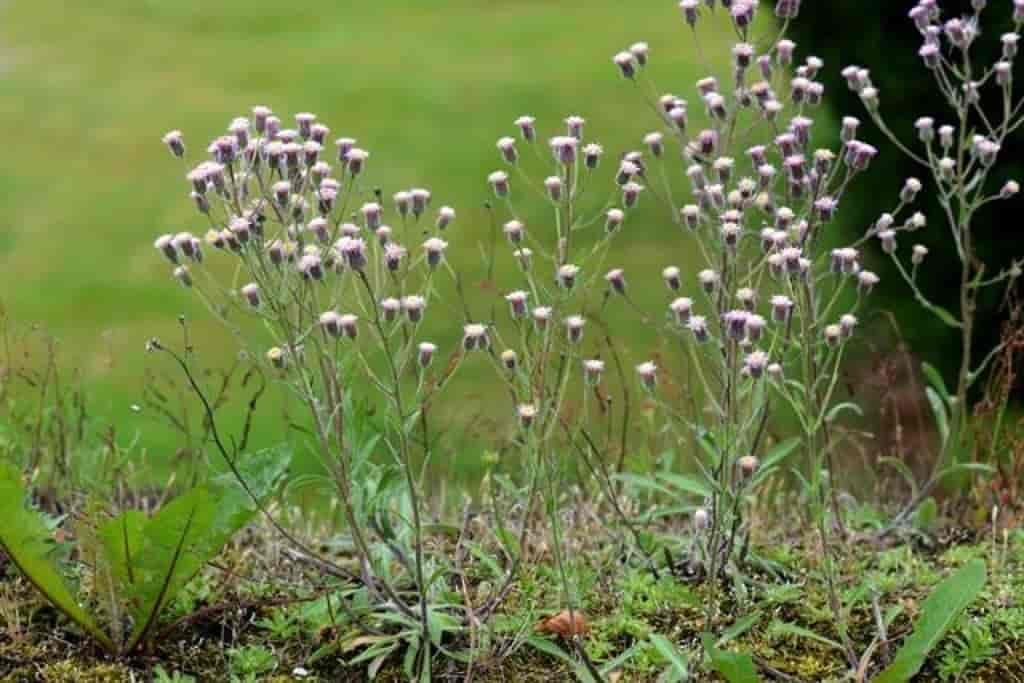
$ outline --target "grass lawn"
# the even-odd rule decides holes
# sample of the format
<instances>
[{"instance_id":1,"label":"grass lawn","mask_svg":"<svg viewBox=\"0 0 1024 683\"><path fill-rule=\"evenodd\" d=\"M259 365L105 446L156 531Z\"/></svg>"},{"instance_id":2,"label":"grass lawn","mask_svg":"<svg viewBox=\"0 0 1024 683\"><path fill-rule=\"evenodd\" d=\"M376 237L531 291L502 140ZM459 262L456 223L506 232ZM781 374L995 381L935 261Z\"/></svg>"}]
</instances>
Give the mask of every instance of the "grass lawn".
<instances>
[{"instance_id":1,"label":"grass lawn","mask_svg":"<svg viewBox=\"0 0 1024 683\"><path fill-rule=\"evenodd\" d=\"M604 143L610 164L622 152L636 147L655 123L638 92L617 76L610 55L638 39L651 43L654 74L660 88L688 95L701 75L691 37L672 2L661 0L556 2L531 0L509 3L475 0L302 3L301 9L276 1L91 0L50 6L16 0L0 7L0 126L4 130L7 162L0 167L0 300L16 324L42 324L54 332L70 362L84 368L94 411L128 434L144 431L142 444L159 450L175 446L173 436L130 408L141 399L143 369L169 370L164 361L143 354L146 338L181 339L175 320L180 312L194 320L194 337L200 356L212 366L223 366L238 350L197 301L175 285L151 245L155 235L185 229L204 230L188 199L183 167L159 143L166 129L182 128L194 160L202 159L206 142L255 104L269 104L288 121L295 111L316 111L332 128L332 136L350 135L372 151L370 174L387 196L402 187L429 186L437 204L452 204L459 212L450 261L465 265L467 281L479 281L479 243L488 238L486 174L501 166L494 143L521 113L535 114L545 136L561 132L563 116L579 113L588 119L588 136ZM656 273L670 262L685 267L688 257L676 233L650 200L619 245L618 262L631 276L637 301L649 311L658 311L665 297ZM486 407L490 370L482 366L461 374L458 399L445 409L485 417L499 409ZM623 311L611 311L641 361L655 336ZM435 318L430 332L444 349L457 342L458 321ZM701 34L707 54L727 49L728 27L724 22ZM278 420L260 420L256 431L269 441L280 431ZM497 294L475 288L474 303L493 301ZM488 420L476 420L476 429L493 431ZM498 272L511 272L507 254Z\"/></svg>"}]
</instances>

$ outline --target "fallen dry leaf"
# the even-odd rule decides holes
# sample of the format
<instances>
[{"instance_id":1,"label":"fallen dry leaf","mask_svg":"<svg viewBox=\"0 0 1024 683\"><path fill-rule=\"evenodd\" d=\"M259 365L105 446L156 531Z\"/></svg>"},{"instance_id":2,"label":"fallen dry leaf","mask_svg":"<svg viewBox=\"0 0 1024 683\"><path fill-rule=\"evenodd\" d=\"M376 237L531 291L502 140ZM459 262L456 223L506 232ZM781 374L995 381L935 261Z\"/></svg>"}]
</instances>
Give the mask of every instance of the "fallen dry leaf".
<instances>
[{"instance_id":1,"label":"fallen dry leaf","mask_svg":"<svg viewBox=\"0 0 1024 683\"><path fill-rule=\"evenodd\" d=\"M564 610L555 615L541 619L534 628L537 632L557 635L567 638L574 636L584 636L590 633L590 628L583 613L575 609L570 616L570 610Z\"/></svg>"}]
</instances>

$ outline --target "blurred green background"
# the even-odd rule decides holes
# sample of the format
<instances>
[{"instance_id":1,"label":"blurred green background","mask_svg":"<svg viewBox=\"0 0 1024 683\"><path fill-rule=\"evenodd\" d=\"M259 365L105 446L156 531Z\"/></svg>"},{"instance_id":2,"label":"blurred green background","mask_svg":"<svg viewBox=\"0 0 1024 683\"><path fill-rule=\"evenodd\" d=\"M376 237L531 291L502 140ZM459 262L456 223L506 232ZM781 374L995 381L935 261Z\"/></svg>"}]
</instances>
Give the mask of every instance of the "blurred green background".
<instances>
[{"instance_id":1,"label":"blurred green background","mask_svg":"<svg viewBox=\"0 0 1024 683\"><path fill-rule=\"evenodd\" d=\"M0 195L4 224L0 237L0 297L15 324L42 324L55 334L69 362L84 369L93 412L157 450L175 447L175 436L130 406L140 402L144 369L171 372L166 360L143 353L144 342L154 335L173 344L182 338L175 319L182 312L193 322L194 340L203 363L213 366L228 364L238 348L198 302L171 280L167 266L151 247L155 235L187 229L200 234L206 229L189 202L184 168L160 143L161 134L174 127L184 131L193 163L205 157L205 144L257 103L271 106L288 124L295 111L315 111L337 136L352 136L372 152L368 176L388 197L396 190L419 185L433 190L435 205L455 205L460 215L450 235L452 263L463 264L468 283L483 277L478 243L490 240L486 175L501 165L494 141L514 132L513 119L526 112L537 117L542 138L562 132L565 115L587 117L587 138L605 144L608 166L657 125L638 92L618 76L610 56L638 39L651 43L654 76L662 90L688 94L704 71L695 64L693 42L673 2L658 0L562 2L523 0L512 3L479 0L285 3L274 1L101 0L64 3L57 12L20 0L0 7L0 116L8 162L0 165ZM657 273L667 263L687 264L681 240L648 196L618 246L617 265L625 266L638 301L656 312L666 298ZM453 430L495 431L489 419L507 408L491 403L491 368L482 363L462 373L443 409L456 416ZM724 64L732 32L723 20L703 27L703 50ZM622 311L612 315L642 361L654 335ZM457 343L461 330L458 317L433 316L430 332L444 350ZM272 440L282 429L274 410L265 405L256 426L259 441ZM482 306L499 295L476 287L472 298ZM506 255L499 270L498 283L511 266Z\"/></svg>"}]
</instances>

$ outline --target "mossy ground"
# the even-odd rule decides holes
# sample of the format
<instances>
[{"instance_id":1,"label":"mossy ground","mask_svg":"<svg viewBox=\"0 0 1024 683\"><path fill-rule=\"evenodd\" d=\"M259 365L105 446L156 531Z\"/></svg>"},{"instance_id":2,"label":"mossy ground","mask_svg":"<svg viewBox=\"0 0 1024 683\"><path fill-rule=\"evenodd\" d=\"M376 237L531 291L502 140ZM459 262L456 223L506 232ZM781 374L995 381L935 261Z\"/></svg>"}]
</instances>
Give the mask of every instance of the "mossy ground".
<instances>
[{"instance_id":1,"label":"mossy ground","mask_svg":"<svg viewBox=\"0 0 1024 683\"><path fill-rule=\"evenodd\" d=\"M331 587L303 568L262 551L259 538L248 539L255 547L235 546L205 572L176 603L164 626L179 620L148 654L116 661L105 655L34 594L28 585L5 567L0 599L5 628L0 629L0 683L44 682L115 683L126 681L220 681L368 681L365 665L347 665L361 649L339 647L343 633L326 615ZM608 674L613 681L657 682L668 664L649 641L654 633L666 637L689 662L692 681L718 680L701 665L701 633L734 634L723 647L753 655L765 680L840 681L850 670L840 652L828 642L840 639L818 574L820 565L815 544L762 543L759 553L773 573L751 569L744 584L709 586L664 573L657 577L637 563L624 561L619 548L597 542L580 553L571 575L580 606L591 628L584 645L591 659L600 666L628 653ZM1003 534L959 532L885 547L870 542L849 542L842 551L840 594L849 614L850 636L858 652L865 653L876 634L874 603L890 618L888 652L895 652L910 630L921 603L935 584L971 559L980 558L988 565L988 579L983 592L934 650L916 681L1024 681L1024 531L1010 530ZM535 631L536 621L562 604L555 569L542 559L530 565L489 626L477 634L490 642L474 659L472 681L573 681L572 662L538 649L527 640L543 639L567 653L570 644ZM466 664L437 658L434 680L466 680ZM404 681L399 651L382 665L376 681ZM867 670L878 671L887 649L878 647ZM710 618L706 606L714 602L720 607ZM466 642L446 643L453 650L465 648ZM309 671L301 679L296 669Z\"/></svg>"}]
</instances>

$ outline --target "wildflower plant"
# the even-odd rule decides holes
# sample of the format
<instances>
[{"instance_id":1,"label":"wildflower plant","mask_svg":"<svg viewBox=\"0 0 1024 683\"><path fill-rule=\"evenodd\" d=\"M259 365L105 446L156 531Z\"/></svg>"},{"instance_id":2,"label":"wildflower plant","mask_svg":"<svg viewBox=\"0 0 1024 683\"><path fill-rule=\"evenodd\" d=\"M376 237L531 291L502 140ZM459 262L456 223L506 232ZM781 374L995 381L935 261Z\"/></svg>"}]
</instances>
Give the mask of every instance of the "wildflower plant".
<instances>
[{"instance_id":1,"label":"wildflower plant","mask_svg":"<svg viewBox=\"0 0 1024 683\"><path fill-rule=\"evenodd\" d=\"M834 612L840 614L831 567L830 526L841 523L831 483L837 441L829 425L850 404L840 400L839 368L858 323L856 311L879 278L861 265L860 252L852 246L833 248L836 219L846 188L869 167L878 150L858 138L858 121L846 118L838 151L819 146L814 117L823 117L824 86L815 78L824 66L814 55L797 61L795 44L785 38L785 26L798 15L799 2L779 2L774 13L783 19L781 31L771 24L767 40L755 38L757 3L743 0L720 4L684 0L678 5L696 43L701 24L726 16L739 41L731 49L732 77L724 83L712 75L697 81L694 101L659 89L650 73L649 55L623 51L612 59L622 78L636 87L654 116L658 128L644 138L645 153L634 153L639 182L661 189L650 193L679 232L684 251L698 254L703 267L688 272L668 263L662 273L669 300L664 318L666 334L675 336L689 380L699 388L693 399L705 407L689 413L658 392L657 375L670 372L649 362L636 366L640 383L658 404L666 424L681 444L695 440L694 463L702 478L685 487L704 498L693 518L697 543L692 562L708 578L736 573L748 550L749 524L746 502L797 443L768 444L767 421L788 412L796 418L806 463L802 478L809 507L808 521L820 534Z\"/></svg>"},{"instance_id":2,"label":"wildflower plant","mask_svg":"<svg viewBox=\"0 0 1024 683\"><path fill-rule=\"evenodd\" d=\"M408 669L429 679L432 644L437 646L449 620L433 607L446 564L426 549L422 476L432 456L426 407L443 389L469 350L488 347L486 329L468 330L463 349L444 353L421 333L436 293L436 281L451 272L446 260L447 237L456 212L448 206L433 210L431 191L420 188L396 192L389 202L365 181L370 154L348 137L329 141L330 130L311 113L296 114L294 128L287 128L267 107L255 107L250 117L237 118L208 148L210 157L187 172L193 203L208 228L202 236L183 232L159 237L154 246L171 265L175 279L196 293L237 337L250 357L256 359L296 397L308 414L312 444L342 512L359 571L354 575L321 558L317 565L362 584L375 615L400 620L413 635ZM384 404L379 434L367 429L366 405ZM173 156L183 157L186 149L180 132L164 138ZM211 253L231 263L230 280L221 279L223 268L209 267ZM298 550L313 555L289 533ZM188 373L188 358L177 358ZM237 455L220 449L229 461Z\"/></svg>"},{"instance_id":3,"label":"wildflower plant","mask_svg":"<svg viewBox=\"0 0 1024 683\"><path fill-rule=\"evenodd\" d=\"M868 228L861 242L876 239L922 307L961 336L960 362L953 391L948 391L938 373L928 367L929 397L939 428L942 451L928 480L893 522L904 523L943 478L969 466L971 434L968 405L971 390L1008 343L1003 340L978 360L975 348L977 301L989 291L1008 293L1019 280L1024 262L1018 261L999 273L990 273L978 255L977 214L987 203L1014 198L1021 190L1017 180L996 181L992 172L1008 138L1024 125L1024 100L1015 92L1014 75L1021 29L1024 25L1024 2L1013 0L1010 30L1000 35L1001 54L993 64L980 64L974 49L984 23L987 0L974 0L966 16L945 15L938 0L919 0L908 13L923 40L918 55L948 106L948 120L928 115L917 118L913 131L894 131L885 124L884 100L865 69L851 64L842 71L849 86L857 94L875 125L900 150L918 165L930 180L930 192L937 198L960 266L958 281L959 306L953 313L930 301L918 278L929 249L917 243L908 251L899 249L899 239L926 226L924 214L910 212L923 183L916 178L907 178L894 209ZM989 443L998 444L1006 400L995 418ZM1000 106L983 109L982 97L998 102Z\"/></svg>"}]
</instances>

